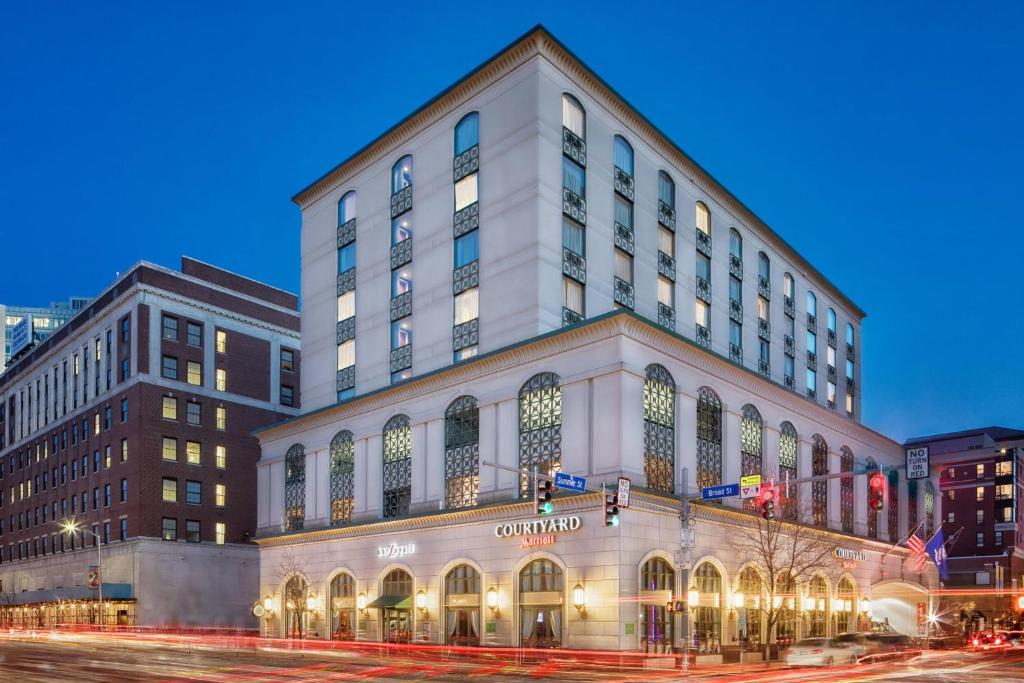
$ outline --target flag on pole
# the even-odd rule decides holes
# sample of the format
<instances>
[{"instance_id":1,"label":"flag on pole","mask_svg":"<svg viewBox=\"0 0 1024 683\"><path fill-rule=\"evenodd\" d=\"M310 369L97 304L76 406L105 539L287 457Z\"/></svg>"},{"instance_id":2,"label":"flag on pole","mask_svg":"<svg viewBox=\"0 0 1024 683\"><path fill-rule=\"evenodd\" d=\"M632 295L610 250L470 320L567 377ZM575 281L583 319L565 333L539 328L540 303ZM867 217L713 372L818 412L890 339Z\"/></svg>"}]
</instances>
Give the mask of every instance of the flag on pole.
<instances>
[{"instance_id":1,"label":"flag on pole","mask_svg":"<svg viewBox=\"0 0 1024 683\"><path fill-rule=\"evenodd\" d=\"M928 558L928 554L925 543L916 534L912 534L906 541L906 546L911 552L910 559L916 571L922 571Z\"/></svg>"},{"instance_id":2,"label":"flag on pole","mask_svg":"<svg viewBox=\"0 0 1024 683\"><path fill-rule=\"evenodd\" d=\"M941 526L935 533L925 546L928 556L934 561L939 573L940 577L943 581L948 580L947 553L945 546L945 541L943 532Z\"/></svg>"}]
</instances>

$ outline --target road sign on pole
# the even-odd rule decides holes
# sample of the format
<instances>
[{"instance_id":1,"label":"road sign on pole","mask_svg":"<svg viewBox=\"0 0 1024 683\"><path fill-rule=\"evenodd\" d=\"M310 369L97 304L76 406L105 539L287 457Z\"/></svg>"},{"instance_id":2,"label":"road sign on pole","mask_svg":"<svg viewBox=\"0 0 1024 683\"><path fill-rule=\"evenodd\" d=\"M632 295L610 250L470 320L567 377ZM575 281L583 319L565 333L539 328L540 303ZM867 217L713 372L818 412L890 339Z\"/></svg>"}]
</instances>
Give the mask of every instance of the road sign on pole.
<instances>
[{"instance_id":1,"label":"road sign on pole","mask_svg":"<svg viewBox=\"0 0 1024 683\"><path fill-rule=\"evenodd\" d=\"M691 527L685 527L680 529L680 547L684 549L691 549L695 548L695 530Z\"/></svg>"},{"instance_id":2,"label":"road sign on pole","mask_svg":"<svg viewBox=\"0 0 1024 683\"><path fill-rule=\"evenodd\" d=\"M712 487L704 487L702 490L702 499L709 500L735 496L739 495L741 486L737 483L723 485Z\"/></svg>"},{"instance_id":3,"label":"road sign on pole","mask_svg":"<svg viewBox=\"0 0 1024 683\"><path fill-rule=\"evenodd\" d=\"M618 504L620 508L629 508L629 501L631 482L630 478L626 477L619 477L618 480L617 492Z\"/></svg>"},{"instance_id":4,"label":"road sign on pole","mask_svg":"<svg viewBox=\"0 0 1024 683\"><path fill-rule=\"evenodd\" d=\"M556 487L576 491L582 493L586 492L586 480L584 477L576 476L560 471L555 473L555 479L554 483Z\"/></svg>"},{"instance_id":5,"label":"road sign on pole","mask_svg":"<svg viewBox=\"0 0 1024 683\"><path fill-rule=\"evenodd\" d=\"M740 480L740 498L745 499L754 498L758 496L760 492L761 482L761 474L742 476Z\"/></svg>"}]
</instances>

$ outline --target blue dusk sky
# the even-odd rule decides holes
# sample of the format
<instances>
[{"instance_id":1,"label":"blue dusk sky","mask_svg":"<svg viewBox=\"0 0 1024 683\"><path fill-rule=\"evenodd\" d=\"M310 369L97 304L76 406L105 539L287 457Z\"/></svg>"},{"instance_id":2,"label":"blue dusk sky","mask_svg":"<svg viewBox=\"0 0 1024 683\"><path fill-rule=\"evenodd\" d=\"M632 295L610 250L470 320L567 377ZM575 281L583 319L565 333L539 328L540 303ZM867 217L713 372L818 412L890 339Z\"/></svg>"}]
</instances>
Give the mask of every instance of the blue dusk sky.
<instances>
[{"instance_id":1,"label":"blue dusk sky","mask_svg":"<svg viewBox=\"0 0 1024 683\"><path fill-rule=\"evenodd\" d=\"M41 305L73 295L93 296L140 258L176 268L183 253L296 292L299 284L299 213L289 197L539 21L759 215L868 313L862 340L864 422L895 439L990 424L1024 427L1024 232L1021 218L1024 3L883 2L787 4L754 2L578 3L452 3L234 2L117 3L5 1L0 8L0 247L4 256L0 303Z\"/></svg>"}]
</instances>

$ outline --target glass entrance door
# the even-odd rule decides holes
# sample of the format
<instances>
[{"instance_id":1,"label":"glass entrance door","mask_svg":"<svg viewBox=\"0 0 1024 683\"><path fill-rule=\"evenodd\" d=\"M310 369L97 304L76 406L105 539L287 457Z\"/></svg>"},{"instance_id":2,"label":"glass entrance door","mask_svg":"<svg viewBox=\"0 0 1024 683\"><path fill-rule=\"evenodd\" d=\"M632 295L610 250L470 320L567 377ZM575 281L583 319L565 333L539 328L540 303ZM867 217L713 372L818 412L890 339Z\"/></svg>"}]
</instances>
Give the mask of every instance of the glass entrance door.
<instances>
[{"instance_id":1,"label":"glass entrance door","mask_svg":"<svg viewBox=\"0 0 1024 683\"><path fill-rule=\"evenodd\" d=\"M412 624L410 610L405 609L383 608L382 615L383 641L393 643L406 643L410 642Z\"/></svg>"}]
</instances>

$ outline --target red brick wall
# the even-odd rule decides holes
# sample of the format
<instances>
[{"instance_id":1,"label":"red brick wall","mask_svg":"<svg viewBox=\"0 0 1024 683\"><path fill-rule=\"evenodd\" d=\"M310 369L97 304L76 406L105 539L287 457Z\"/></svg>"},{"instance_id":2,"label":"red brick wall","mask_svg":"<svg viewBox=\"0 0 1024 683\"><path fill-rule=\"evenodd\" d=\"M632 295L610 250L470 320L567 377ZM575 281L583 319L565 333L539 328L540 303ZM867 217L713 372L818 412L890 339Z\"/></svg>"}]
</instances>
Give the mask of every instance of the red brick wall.
<instances>
[{"instance_id":1,"label":"red brick wall","mask_svg":"<svg viewBox=\"0 0 1024 683\"><path fill-rule=\"evenodd\" d=\"M237 331L227 331L227 353L215 355L215 367L226 370L227 378L227 392L261 400L277 400L270 396L270 342L256 338Z\"/></svg>"}]
</instances>

